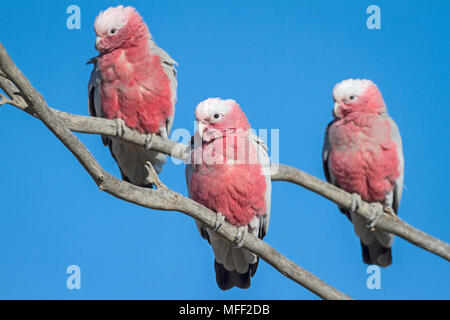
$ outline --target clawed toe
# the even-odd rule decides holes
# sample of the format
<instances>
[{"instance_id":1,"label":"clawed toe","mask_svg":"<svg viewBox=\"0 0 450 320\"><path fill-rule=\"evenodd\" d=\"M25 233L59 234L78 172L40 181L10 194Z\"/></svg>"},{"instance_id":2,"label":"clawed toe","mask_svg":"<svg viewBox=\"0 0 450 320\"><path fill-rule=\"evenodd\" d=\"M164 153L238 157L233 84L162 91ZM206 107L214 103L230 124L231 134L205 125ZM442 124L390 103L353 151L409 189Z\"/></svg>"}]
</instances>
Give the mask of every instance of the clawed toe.
<instances>
[{"instance_id":1,"label":"clawed toe","mask_svg":"<svg viewBox=\"0 0 450 320\"><path fill-rule=\"evenodd\" d=\"M370 206L370 213L371 215L369 219L368 220L368 228L373 229L380 218L383 214L383 206L379 203L371 203Z\"/></svg>"},{"instance_id":2,"label":"clawed toe","mask_svg":"<svg viewBox=\"0 0 450 320\"><path fill-rule=\"evenodd\" d=\"M352 193L351 196L351 200L350 211L354 213L355 213L360 206L361 206L362 202L361 196L360 195L356 193Z\"/></svg>"},{"instance_id":3,"label":"clawed toe","mask_svg":"<svg viewBox=\"0 0 450 320\"><path fill-rule=\"evenodd\" d=\"M244 243L248 233L248 226L246 225L244 226L238 227L238 230L234 239L237 243L236 248L241 248Z\"/></svg>"},{"instance_id":4,"label":"clawed toe","mask_svg":"<svg viewBox=\"0 0 450 320\"><path fill-rule=\"evenodd\" d=\"M394 209L390 207L386 207L385 209L384 207L384 213L385 213L392 218L396 220L400 220L399 219Z\"/></svg>"},{"instance_id":5,"label":"clawed toe","mask_svg":"<svg viewBox=\"0 0 450 320\"><path fill-rule=\"evenodd\" d=\"M384 208L384 212L385 212L389 215L390 215L395 218L397 218L397 216L394 210L392 209L394 208L388 207L386 208Z\"/></svg>"},{"instance_id":6,"label":"clawed toe","mask_svg":"<svg viewBox=\"0 0 450 320\"><path fill-rule=\"evenodd\" d=\"M150 150L152 146L153 138L154 133L151 133L147 134L144 145L147 150Z\"/></svg>"},{"instance_id":7,"label":"clawed toe","mask_svg":"<svg viewBox=\"0 0 450 320\"><path fill-rule=\"evenodd\" d=\"M121 137L122 137L125 131L125 124L124 120L120 119L121 118L117 118L115 119L116 125L116 136L120 138Z\"/></svg>"},{"instance_id":8,"label":"clawed toe","mask_svg":"<svg viewBox=\"0 0 450 320\"><path fill-rule=\"evenodd\" d=\"M213 231L216 232L224 222L225 221L225 217L222 213L218 212L217 212L216 216L216 220L214 226Z\"/></svg>"}]
</instances>

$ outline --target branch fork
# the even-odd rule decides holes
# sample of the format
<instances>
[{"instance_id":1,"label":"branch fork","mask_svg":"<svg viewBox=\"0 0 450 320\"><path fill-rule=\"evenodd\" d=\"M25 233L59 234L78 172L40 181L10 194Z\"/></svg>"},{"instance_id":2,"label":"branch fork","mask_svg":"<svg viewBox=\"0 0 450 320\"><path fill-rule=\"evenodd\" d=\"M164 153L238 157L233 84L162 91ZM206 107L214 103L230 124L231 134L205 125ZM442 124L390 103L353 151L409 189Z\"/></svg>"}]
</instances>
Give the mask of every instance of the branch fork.
<instances>
[{"instance_id":1,"label":"branch fork","mask_svg":"<svg viewBox=\"0 0 450 320\"><path fill-rule=\"evenodd\" d=\"M112 136L120 136L123 140L143 146L185 161L189 155L187 147L154 134L148 143L148 137L118 124L111 120L74 115L50 108L40 94L33 87L11 59L0 42L0 87L9 97L1 94L0 105L11 104L36 117L45 124L64 145L73 153L101 190L121 199L141 206L158 210L178 211L186 214L210 227L215 228L217 217L215 213L198 203L170 190L159 178L151 163L147 163L146 167L148 174L147 181L155 185L157 190L141 188L115 178L103 169L83 144L71 131ZM263 241L251 234L240 237L239 242L244 247L257 255L286 276L324 299L351 299L349 296L330 286L312 274L295 264ZM345 208L353 208L357 214L366 219L372 218L370 204L363 201L357 205L353 205L352 197L349 193L295 168L284 165L277 165L278 170L272 176L272 181L286 181L294 183L315 192ZM450 245L410 226L399 218L388 212L381 212L377 220L377 228L381 229L399 236L406 240L450 261ZM224 220L216 230L223 238L233 241L240 230ZM243 235L243 230L239 233Z\"/></svg>"}]
</instances>

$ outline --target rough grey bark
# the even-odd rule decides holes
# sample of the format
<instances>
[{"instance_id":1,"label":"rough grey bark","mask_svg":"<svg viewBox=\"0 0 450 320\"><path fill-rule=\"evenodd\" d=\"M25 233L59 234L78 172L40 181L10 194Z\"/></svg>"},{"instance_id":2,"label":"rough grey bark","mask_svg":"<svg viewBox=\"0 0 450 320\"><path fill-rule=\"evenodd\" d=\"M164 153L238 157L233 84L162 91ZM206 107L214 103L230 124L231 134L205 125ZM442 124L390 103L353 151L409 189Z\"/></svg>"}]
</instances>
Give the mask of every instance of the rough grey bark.
<instances>
[{"instance_id":1,"label":"rough grey bark","mask_svg":"<svg viewBox=\"0 0 450 320\"><path fill-rule=\"evenodd\" d=\"M101 125L104 120L78 116L74 117L50 108L39 92L38 93L10 58L3 46L0 43L0 85L10 99L1 96L0 105L5 104L14 105L40 119L68 149L72 152L99 187L99 189L119 198L148 208L160 210L179 211L201 221L213 229L216 218L216 214L207 208L194 201L166 188L160 181L154 181L161 187L156 190L139 187L117 179L103 169L80 140L70 130L96 134L91 126L95 124ZM250 233L245 239L243 246L260 257L287 277L324 299L351 299L350 297L327 284L314 275L300 267L267 244ZM237 228L226 222L216 231L229 241L235 242ZM139 135L126 128L123 138L134 142L145 143L146 136ZM113 120L114 125L104 122L102 128L102 134L113 135L117 132L116 124ZM157 148L159 139L155 139L151 146L157 150L163 152ZM167 150L167 140L161 148ZM154 180L158 180L157 175L153 175Z\"/></svg>"},{"instance_id":2,"label":"rough grey bark","mask_svg":"<svg viewBox=\"0 0 450 320\"><path fill-rule=\"evenodd\" d=\"M397 216L384 213L377 222L376 227L396 235L412 243L449 261L450 261L450 245L415 228L403 221ZM335 186L290 166L283 165L279 165L278 172L272 176L272 181L286 181L291 182L317 193L343 207L349 209L351 204L352 199L351 194ZM369 203L363 201L361 205L358 209L357 213L368 220L371 216Z\"/></svg>"},{"instance_id":3,"label":"rough grey bark","mask_svg":"<svg viewBox=\"0 0 450 320\"><path fill-rule=\"evenodd\" d=\"M378 220L376 227L394 234L414 244L449 261L450 261L450 245L411 226L399 218L384 213L382 217ZM323 196L341 206L349 209L351 201L351 195L343 190L293 167L283 165L279 165L277 173L272 176L272 181L285 181L297 184ZM118 130L117 124L114 120L110 120L72 114L49 108L64 123L65 127L72 131L91 134L99 134L111 136L116 136ZM185 160L189 154L189 148L176 142L157 136L153 136L152 141L152 149L166 154L181 160ZM5 98L4 103L9 103L35 116L37 116L29 105L17 94L18 90L8 79L2 77L0 72L0 85L11 99ZM138 145L145 146L147 135L139 133L129 128L125 127L122 139L134 143ZM364 202L363 205L358 209L357 213L366 218L370 218L369 204Z\"/></svg>"}]
</instances>

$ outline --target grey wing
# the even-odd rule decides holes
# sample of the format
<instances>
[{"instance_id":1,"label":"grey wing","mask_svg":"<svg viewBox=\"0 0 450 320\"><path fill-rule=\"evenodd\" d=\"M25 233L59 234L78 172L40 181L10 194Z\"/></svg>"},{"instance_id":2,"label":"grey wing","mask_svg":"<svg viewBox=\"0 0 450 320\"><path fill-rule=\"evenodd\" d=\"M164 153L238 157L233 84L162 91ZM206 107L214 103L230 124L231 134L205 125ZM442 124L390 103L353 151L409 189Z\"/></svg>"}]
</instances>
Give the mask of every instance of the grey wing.
<instances>
[{"instance_id":1,"label":"grey wing","mask_svg":"<svg viewBox=\"0 0 450 320\"><path fill-rule=\"evenodd\" d=\"M185 172L185 177L188 193L188 197L192 199L192 198L190 190L190 183L193 171L193 167L189 160L189 163L186 163ZM193 146L193 138L191 138L191 152L192 154ZM189 157L191 156L190 154Z\"/></svg>"},{"instance_id":2,"label":"grey wing","mask_svg":"<svg viewBox=\"0 0 450 320\"><path fill-rule=\"evenodd\" d=\"M250 134L250 140L256 145L258 157L258 162L261 164L263 172L261 173L265 175L266 189L265 197L266 207L266 213L259 218L259 225L257 237L258 235L262 240L268 231L270 221L271 207L271 180L270 169L271 165L270 160L268 153L268 149L264 141L254 134Z\"/></svg>"},{"instance_id":3,"label":"grey wing","mask_svg":"<svg viewBox=\"0 0 450 320\"><path fill-rule=\"evenodd\" d=\"M402 196L404 177L404 158L403 154L402 141L401 137L400 132L396 124L392 118L388 117L391 129L391 139L395 142L397 149L397 153L399 161L399 170L400 174L398 178L395 180L393 194L392 207L397 214L400 204Z\"/></svg>"},{"instance_id":4,"label":"grey wing","mask_svg":"<svg viewBox=\"0 0 450 320\"><path fill-rule=\"evenodd\" d=\"M188 194L189 198L191 198L190 189L190 182L193 170L192 165L190 164L186 164L185 172L186 186L187 184Z\"/></svg>"},{"instance_id":5,"label":"grey wing","mask_svg":"<svg viewBox=\"0 0 450 320\"><path fill-rule=\"evenodd\" d=\"M322 153L323 168L325 176L327 181L332 184L335 185L336 182L334 177L329 167L329 160L328 162L330 151L331 153L331 146L329 142L329 132L331 125L335 122L333 121L327 125L325 132L324 143Z\"/></svg>"},{"instance_id":6,"label":"grey wing","mask_svg":"<svg viewBox=\"0 0 450 320\"><path fill-rule=\"evenodd\" d=\"M332 149L331 145L329 141L329 132L331 128L331 127L335 120L334 120L328 124L326 128L322 153L322 159L324 174L326 179L329 183L339 187L338 183L336 181L335 177L330 169L329 157ZM348 217L349 220L352 221L352 218L349 212L345 209L339 206L338 205L339 210Z\"/></svg>"},{"instance_id":7,"label":"grey wing","mask_svg":"<svg viewBox=\"0 0 450 320\"><path fill-rule=\"evenodd\" d=\"M88 92L89 98L88 103L90 115L96 117L103 117L101 106L101 100L100 85L102 80L101 75L96 63L94 63L94 67L91 74L88 86ZM102 140L105 145L109 145L110 141L109 137L105 136L102 136Z\"/></svg>"},{"instance_id":8,"label":"grey wing","mask_svg":"<svg viewBox=\"0 0 450 320\"><path fill-rule=\"evenodd\" d=\"M150 38L149 43L152 54L158 55L160 57L163 69L170 81L170 87L172 96L171 97L172 102L175 111L175 106L177 99L177 71L176 67L178 64L175 60L171 58L169 54L161 48L157 46L155 42ZM162 128L161 132L163 137L169 138L173 123L174 114L168 118L165 128Z\"/></svg>"},{"instance_id":9,"label":"grey wing","mask_svg":"<svg viewBox=\"0 0 450 320\"><path fill-rule=\"evenodd\" d=\"M193 199L192 198L190 190L190 185L191 177L193 172L193 168L192 164L188 163L186 165L185 172L185 176L188 193L189 198ZM202 237L203 238L209 242L209 236L206 230L206 227L200 222L196 220L196 225ZM192 141L193 143L193 138ZM192 145L191 148L192 150Z\"/></svg>"}]
</instances>

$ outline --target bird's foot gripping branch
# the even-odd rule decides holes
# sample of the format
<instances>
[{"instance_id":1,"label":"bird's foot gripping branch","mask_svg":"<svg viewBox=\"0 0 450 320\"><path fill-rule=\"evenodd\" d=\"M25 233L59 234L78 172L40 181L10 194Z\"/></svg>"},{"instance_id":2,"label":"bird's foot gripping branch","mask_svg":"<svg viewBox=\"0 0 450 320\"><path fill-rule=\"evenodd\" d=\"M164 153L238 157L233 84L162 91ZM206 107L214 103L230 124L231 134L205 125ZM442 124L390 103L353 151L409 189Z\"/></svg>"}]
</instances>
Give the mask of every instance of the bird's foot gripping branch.
<instances>
[{"instance_id":1,"label":"bird's foot gripping branch","mask_svg":"<svg viewBox=\"0 0 450 320\"><path fill-rule=\"evenodd\" d=\"M177 211L188 215L212 229L216 226L216 213L197 203L167 188L161 183L157 189L142 188L117 179L103 169L83 144L71 131L115 137L120 129L115 121L111 120L75 115L49 108L45 100L33 87L13 62L2 45L0 43L0 86L7 96L2 96L2 104L10 104L36 117L46 125L49 129L74 155L99 187L104 191L125 201L156 210ZM249 233L241 246L257 255L275 268L281 273L324 299L350 299L347 295L332 287L288 259L265 242ZM295 168L284 165L279 165L277 172L271 177L272 181L285 181L293 183L319 194L346 209L350 209L352 205L352 198L351 194ZM450 257L450 245L427 234L384 212L379 219L376 227L396 235L449 261ZM185 161L189 153L187 147L159 136L153 136L151 149ZM144 147L148 137L124 126L121 139ZM239 229L224 221L216 232L232 243ZM371 219L370 203L362 201L356 210L357 214L365 219ZM154 179L155 184L160 182Z\"/></svg>"},{"instance_id":2,"label":"bird's foot gripping branch","mask_svg":"<svg viewBox=\"0 0 450 320\"><path fill-rule=\"evenodd\" d=\"M114 120L94 119L89 117L75 116L49 108L45 100L32 86L26 78L13 62L2 45L0 43L0 86L11 99L18 93L23 97L24 104L20 104L20 109L31 113L44 123L55 136L71 151L101 190L123 200L151 209L169 211L177 211L188 215L212 229L215 225L217 214L202 205L167 188L156 178L149 178L160 188L156 189L143 188L115 178L103 169L83 144L70 130L87 133L98 133L102 131L104 135L115 136L117 132L117 125ZM243 240L242 247L252 252L271 265L284 275L324 299L351 299L350 297L329 285L288 259L265 242L249 233ZM177 148L177 143L155 136L152 143L153 149L185 160L187 153L185 148ZM216 232L226 240L237 243L235 237L239 229L225 221ZM122 139L144 146L147 135L138 133L128 128L124 128ZM154 174L153 167L148 167L150 176ZM175 154L171 151L175 149L179 150ZM31 105L33 112L29 111Z\"/></svg>"}]
</instances>

